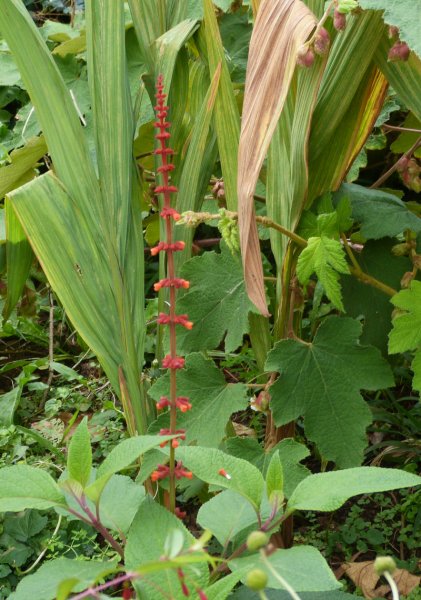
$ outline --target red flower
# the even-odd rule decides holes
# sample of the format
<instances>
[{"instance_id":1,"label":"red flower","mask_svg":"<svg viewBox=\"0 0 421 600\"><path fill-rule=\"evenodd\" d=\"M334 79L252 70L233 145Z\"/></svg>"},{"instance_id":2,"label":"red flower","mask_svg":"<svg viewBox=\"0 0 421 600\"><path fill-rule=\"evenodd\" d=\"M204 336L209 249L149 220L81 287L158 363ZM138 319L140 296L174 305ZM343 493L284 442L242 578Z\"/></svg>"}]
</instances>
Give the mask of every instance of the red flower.
<instances>
[{"instance_id":1,"label":"red flower","mask_svg":"<svg viewBox=\"0 0 421 600\"><path fill-rule=\"evenodd\" d=\"M179 278L165 278L154 284L154 290L158 292L161 288L168 287L173 287L177 289L181 288L188 289L190 285L189 281Z\"/></svg>"},{"instance_id":2,"label":"red flower","mask_svg":"<svg viewBox=\"0 0 421 600\"><path fill-rule=\"evenodd\" d=\"M185 359L182 357L172 357L168 355L163 358L162 364L163 368L172 369L180 369L184 368L185 364Z\"/></svg>"}]
</instances>

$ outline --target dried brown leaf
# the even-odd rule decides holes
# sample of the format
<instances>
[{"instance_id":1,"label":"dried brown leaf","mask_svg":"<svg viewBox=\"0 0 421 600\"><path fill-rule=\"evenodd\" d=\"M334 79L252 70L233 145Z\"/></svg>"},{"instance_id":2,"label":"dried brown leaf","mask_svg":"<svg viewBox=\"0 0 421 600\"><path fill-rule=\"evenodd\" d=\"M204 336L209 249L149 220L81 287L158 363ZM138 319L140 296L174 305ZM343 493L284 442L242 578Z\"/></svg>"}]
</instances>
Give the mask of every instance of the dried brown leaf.
<instances>
[{"instance_id":1,"label":"dried brown leaf","mask_svg":"<svg viewBox=\"0 0 421 600\"><path fill-rule=\"evenodd\" d=\"M295 68L298 50L305 42L316 25L316 17L301 0L262 0L257 16L250 44L238 158L238 201L240 238L246 285L250 298L263 315L268 315L265 296L259 240L254 215L253 195L259 174L271 140L284 105Z\"/></svg>"},{"instance_id":2,"label":"dried brown leaf","mask_svg":"<svg viewBox=\"0 0 421 600\"><path fill-rule=\"evenodd\" d=\"M347 576L354 582L357 587L361 588L365 598L370 599L383 597L387 597L390 592L390 587L386 585L377 586L380 578L377 574L374 568L374 561L363 561L365 562L344 563L343 569ZM420 585L421 578L410 573L406 570L402 569L398 569L393 573L393 577L397 585L400 594L407 595Z\"/></svg>"}]
</instances>

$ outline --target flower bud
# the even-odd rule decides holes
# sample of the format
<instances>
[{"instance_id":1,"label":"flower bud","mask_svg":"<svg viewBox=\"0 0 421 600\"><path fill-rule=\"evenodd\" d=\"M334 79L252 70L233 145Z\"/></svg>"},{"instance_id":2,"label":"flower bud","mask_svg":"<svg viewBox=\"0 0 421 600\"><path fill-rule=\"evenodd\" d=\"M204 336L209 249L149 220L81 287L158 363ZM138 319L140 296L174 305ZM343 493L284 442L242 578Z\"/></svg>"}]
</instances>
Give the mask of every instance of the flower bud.
<instances>
[{"instance_id":1,"label":"flower bud","mask_svg":"<svg viewBox=\"0 0 421 600\"><path fill-rule=\"evenodd\" d=\"M401 244L397 244L392 247L392 253L396 256L407 256L410 250L410 245L406 243L399 243Z\"/></svg>"},{"instance_id":2,"label":"flower bud","mask_svg":"<svg viewBox=\"0 0 421 600\"><path fill-rule=\"evenodd\" d=\"M323 27L318 30L315 38L314 45L314 49L316 54L323 55L328 51L330 44L330 36L327 30Z\"/></svg>"},{"instance_id":3,"label":"flower bud","mask_svg":"<svg viewBox=\"0 0 421 600\"><path fill-rule=\"evenodd\" d=\"M391 48L388 54L388 58L389 62L393 62L406 61L408 60L410 54L410 50L407 44L404 42L397 41Z\"/></svg>"},{"instance_id":4,"label":"flower bud","mask_svg":"<svg viewBox=\"0 0 421 600\"><path fill-rule=\"evenodd\" d=\"M409 272L404 273L400 283L402 288L406 289L410 287L415 275L414 274L412 271L407 271Z\"/></svg>"},{"instance_id":5,"label":"flower bud","mask_svg":"<svg viewBox=\"0 0 421 600\"><path fill-rule=\"evenodd\" d=\"M388 33L388 37L391 39L398 36L399 34L399 28L395 26L389 26Z\"/></svg>"},{"instance_id":6,"label":"flower bud","mask_svg":"<svg viewBox=\"0 0 421 600\"><path fill-rule=\"evenodd\" d=\"M335 9L333 18L333 22L334 28L338 31L342 31L345 29L346 25L346 15L342 13L341 13L336 9Z\"/></svg>"},{"instance_id":7,"label":"flower bud","mask_svg":"<svg viewBox=\"0 0 421 600\"><path fill-rule=\"evenodd\" d=\"M253 569L247 574L246 581L246 585L250 588L255 591L260 591L262 590L267 586L268 578L266 573L260 569Z\"/></svg>"},{"instance_id":8,"label":"flower bud","mask_svg":"<svg viewBox=\"0 0 421 600\"><path fill-rule=\"evenodd\" d=\"M379 576L386 572L393 573L396 569L396 564L393 558L388 556L378 556L375 560L374 564L374 568L376 572Z\"/></svg>"},{"instance_id":9,"label":"flower bud","mask_svg":"<svg viewBox=\"0 0 421 600\"><path fill-rule=\"evenodd\" d=\"M266 546L269 540L268 536L262 531L254 531L248 535L246 543L248 549L252 551L256 551L265 546Z\"/></svg>"},{"instance_id":10,"label":"flower bud","mask_svg":"<svg viewBox=\"0 0 421 600\"><path fill-rule=\"evenodd\" d=\"M358 4L357 0L339 0L338 2L337 9L339 13L344 14L348 14L357 9L358 8Z\"/></svg>"},{"instance_id":11,"label":"flower bud","mask_svg":"<svg viewBox=\"0 0 421 600\"><path fill-rule=\"evenodd\" d=\"M298 51L297 60L297 64L301 67L309 68L313 66L315 58L315 55L312 49L305 47L307 46L302 46L302 48Z\"/></svg>"}]
</instances>

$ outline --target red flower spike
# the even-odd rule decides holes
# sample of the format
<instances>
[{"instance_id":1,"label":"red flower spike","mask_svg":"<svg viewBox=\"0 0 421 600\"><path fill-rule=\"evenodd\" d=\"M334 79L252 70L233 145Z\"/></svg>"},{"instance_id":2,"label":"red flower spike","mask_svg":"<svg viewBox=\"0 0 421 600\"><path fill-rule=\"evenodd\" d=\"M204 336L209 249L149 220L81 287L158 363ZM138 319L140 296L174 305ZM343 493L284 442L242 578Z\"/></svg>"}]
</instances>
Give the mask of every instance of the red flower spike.
<instances>
[{"instance_id":1,"label":"red flower spike","mask_svg":"<svg viewBox=\"0 0 421 600\"><path fill-rule=\"evenodd\" d=\"M186 470L183 466L181 461L178 461L174 472L176 479L186 478L191 479L192 479L193 475L193 473L189 471Z\"/></svg>"},{"instance_id":2,"label":"red flower spike","mask_svg":"<svg viewBox=\"0 0 421 600\"><path fill-rule=\"evenodd\" d=\"M174 150L170 148L159 148L154 151L154 154L159 155L172 155L174 154Z\"/></svg>"},{"instance_id":3,"label":"red flower spike","mask_svg":"<svg viewBox=\"0 0 421 600\"><path fill-rule=\"evenodd\" d=\"M158 465L157 469L151 473L151 479L154 483L155 482L159 480L164 479L169 475L170 470L168 466L166 465Z\"/></svg>"},{"instance_id":4,"label":"red flower spike","mask_svg":"<svg viewBox=\"0 0 421 600\"><path fill-rule=\"evenodd\" d=\"M175 510L175 516L182 520L185 518L186 518L187 514L184 510L183 512L179 507L176 507Z\"/></svg>"},{"instance_id":5,"label":"red flower spike","mask_svg":"<svg viewBox=\"0 0 421 600\"><path fill-rule=\"evenodd\" d=\"M175 167L174 165L170 163L170 164L163 165L157 168L157 170L159 173L163 173L167 172L172 171L176 168Z\"/></svg>"},{"instance_id":6,"label":"red flower spike","mask_svg":"<svg viewBox=\"0 0 421 600\"><path fill-rule=\"evenodd\" d=\"M166 355L168 356L165 356L162 362L162 367L168 369L180 369L184 368L185 364L185 359L182 357L171 357L170 355Z\"/></svg>"},{"instance_id":7,"label":"red flower spike","mask_svg":"<svg viewBox=\"0 0 421 600\"><path fill-rule=\"evenodd\" d=\"M155 189L155 194L168 192L174 193L178 192L178 188L176 186L172 186L168 185L170 186L157 186Z\"/></svg>"},{"instance_id":8,"label":"red flower spike","mask_svg":"<svg viewBox=\"0 0 421 600\"><path fill-rule=\"evenodd\" d=\"M188 321L188 315L176 315L173 320L174 323L183 326L187 329L191 330L193 326L193 322ZM157 320L158 324L166 325L171 323L171 316L165 313L160 313Z\"/></svg>"},{"instance_id":9,"label":"red flower spike","mask_svg":"<svg viewBox=\"0 0 421 600\"><path fill-rule=\"evenodd\" d=\"M176 398L176 406L182 413L186 412L192 408L192 405L187 397L186 397L181 396Z\"/></svg>"},{"instance_id":10,"label":"red flower spike","mask_svg":"<svg viewBox=\"0 0 421 600\"><path fill-rule=\"evenodd\" d=\"M157 246L151 248L151 255L153 256L157 255L160 251L171 252L182 251L185 247L185 242L181 241L179 241L171 244L164 242L159 242Z\"/></svg>"},{"instance_id":11,"label":"red flower spike","mask_svg":"<svg viewBox=\"0 0 421 600\"><path fill-rule=\"evenodd\" d=\"M181 440L185 440L185 435L186 431L183 429L178 429L174 431L172 431L168 428L163 428L159 431L159 435L162 436L170 435L174 434L178 434ZM162 443L161 442L160 447L165 447L168 443L168 441L166 441ZM178 447L179 443L178 440L174 439L171 443L175 442L178 444L175 446L172 447Z\"/></svg>"},{"instance_id":12,"label":"red flower spike","mask_svg":"<svg viewBox=\"0 0 421 600\"><path fill-rule=\"evenodd\" d=\"M166 278L161 280L154 284L154 290L158 292L161 288L168 287L173 287L177 289L181 288L188 289L190 285L189 281L179 278Z\"/></svg>"},{"instance_id":13,"label":"red flower spike","mask_svg":"<svg viewBox=\"0 0 421 600\"><path fill-rule=\"evenodd\" d=\"M175 209L166 207L161 211L160 216L163 218L173 218L174 221L178 221L181 216Z\"/></svg>"},{"instance_id":14,"label":"red flower spike","mask_svg":"<svg viewBox=\"0 0 421 600\"><path fill-rule=\"evenodd\" d=\"M165 397L161 397L159 401L156 404L157 410L161 410L165 408L166 407L170 406L170 403L167 397L163 396Z\"/></svg>"},{"instance_id":15,"label":"red flower spike","mask_svg":"<svg viewBox=\"0 0 421 600\"><path fill-rule=\"evenodd\" d=\"M228 480L232 479L231 475L228 474L225 470L226 469L220 469L218 472L218 474L224 477Z\"/></svg>"}]
</instances>

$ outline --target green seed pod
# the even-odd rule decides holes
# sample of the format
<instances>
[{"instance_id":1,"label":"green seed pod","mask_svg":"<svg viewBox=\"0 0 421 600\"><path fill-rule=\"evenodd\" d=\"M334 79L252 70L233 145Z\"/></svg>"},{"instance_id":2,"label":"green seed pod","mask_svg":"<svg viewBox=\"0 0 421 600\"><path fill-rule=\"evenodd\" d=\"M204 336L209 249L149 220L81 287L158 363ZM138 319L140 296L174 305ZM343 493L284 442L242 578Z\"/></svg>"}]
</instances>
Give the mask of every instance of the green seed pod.
<instances>
[{"instance_id":1,"label":"green seed pod","mask_svg":"<svg viewBox=\"0 0 421 600\"><path fill-rule=\"evenodd\" d=\"M256 551L265 546L266 546L269 540L268 535L261 531L255 531L250 533L247 539L246 544L248 549L252 551Z\"/></svg>"},{"instance_id":2,"label":"green seed pod","mask_svg":"<svg viewBox=\"0 0 421 600\"><path fill-rule=\"evenodd\" d=\"M378 556L375 560L374 566L375 570L379 576L386 572L393 573L396 569L396 564L393 558L388 556Z\"/></svg>"},{"instance_id":3,"label":"green seed pod","mask_svg":"<svg viewBox=\"0 0 421 600\"><path fill-rule=\"evenodd\" d=\"M268 578L266 573L260 569L252 569L248 574L246 578L246 585L251 589L255 591L259 591L263 590L267 586Z\"/></svg>"}]
</instances>

